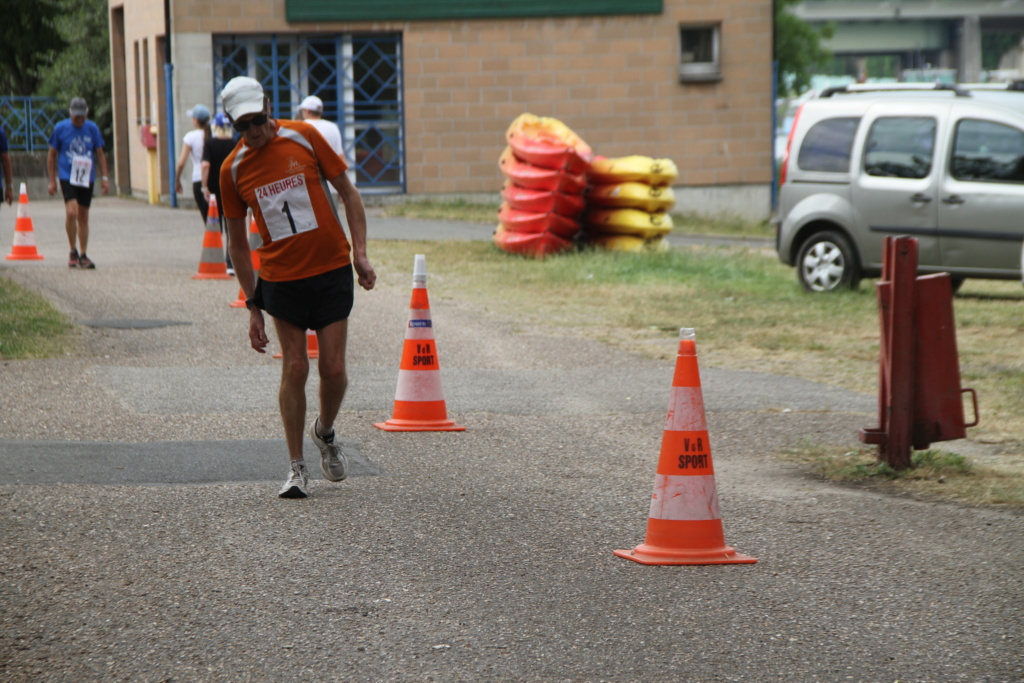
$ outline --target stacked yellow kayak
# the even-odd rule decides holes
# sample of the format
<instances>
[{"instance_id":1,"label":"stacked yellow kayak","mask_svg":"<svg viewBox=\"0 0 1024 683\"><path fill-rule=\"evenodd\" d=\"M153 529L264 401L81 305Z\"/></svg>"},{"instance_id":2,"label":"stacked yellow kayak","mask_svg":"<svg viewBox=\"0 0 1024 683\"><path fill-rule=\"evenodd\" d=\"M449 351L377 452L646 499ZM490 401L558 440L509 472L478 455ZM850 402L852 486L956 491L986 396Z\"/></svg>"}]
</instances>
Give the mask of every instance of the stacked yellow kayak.
<instances>
[{"instance_id":1,"label":"stacked yellow kayak","mask_svg":"<svg viewBox=\"0 0 1024 683\"><path fill-rule=\"evenodd\" d=\"M560 120L524 113L515 119L506 132L507 145L499 160L499 165L506 179L502 194L503 201L499 213L499 224L494 236L495 244L504 251L538 257L571 249L582 227L579 218L585 206L586 174L593 156L591 148Z\"/></svg>"},{"instance_id":2,"label":"stacked yellow kayak","mask_svg":"<svg viewBox=\"0 0 1024 683\"><path fill-rule=\"evenodd\" d=\"M587 198L587 209L583 220L584 238L587 243L614 250L633 251L668 248L664 237L674 228L669 212L675 205L675 197L671 185L678 175L678 169L672 160L633 155L619 158L595 158L587 172L587 179L591 186Z\"/></svg>"}]
</instances>

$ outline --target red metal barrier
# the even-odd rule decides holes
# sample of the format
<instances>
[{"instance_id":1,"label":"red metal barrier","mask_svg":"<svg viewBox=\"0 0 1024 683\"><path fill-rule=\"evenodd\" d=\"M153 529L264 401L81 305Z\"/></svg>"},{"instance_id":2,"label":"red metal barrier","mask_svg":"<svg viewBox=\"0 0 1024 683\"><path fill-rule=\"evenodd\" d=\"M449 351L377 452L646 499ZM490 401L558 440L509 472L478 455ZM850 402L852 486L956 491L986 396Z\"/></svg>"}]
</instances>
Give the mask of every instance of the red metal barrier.
<instances>
[{"instance_id":1,"label":"red metal barrier","mask_svg":"<svg viewBox=\"0 0 1024 683\"><path fill-rule=\"evenodd\" d=\"M880 316L879 427L860 429L860 441L879 446L879 458L895 469L905 469L911 466L911 448L918 450L926 449L934 442L965 438L966 428L978 425L977 395L972 388L961 389L953 312L951 279L948 274L916 277L918 248L917 240L909 237L885 237L882 279L876 286ZM962 393L971 393L975 416L974 422L965 424Z\"/></svg>"}]
</instances>

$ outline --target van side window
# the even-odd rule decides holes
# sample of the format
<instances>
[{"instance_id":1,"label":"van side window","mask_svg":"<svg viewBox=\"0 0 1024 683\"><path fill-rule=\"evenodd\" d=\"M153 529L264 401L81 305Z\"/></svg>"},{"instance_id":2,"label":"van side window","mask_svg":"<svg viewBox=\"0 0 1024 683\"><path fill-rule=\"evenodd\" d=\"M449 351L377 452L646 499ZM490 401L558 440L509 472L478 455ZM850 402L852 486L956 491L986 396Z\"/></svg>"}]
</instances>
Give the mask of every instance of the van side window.
<instances>
[{"instance_id":1,"label":"van side window","mask_svg":"<svg viewBox=\"0 0 1024 683\"><path fill-rule=\"evenodd\" d=\"M965 119L957 124L951 173L955 179L963 181L995 181L1024 183L1024 132L1014 127L988 121Z\"/></svg>"},{"instance_id":2,"label":"van side window","mask_svg":"<svg viewBox=\"0 0 1024 683\"><path fill-rule=\"evenodd\" d=\"M798 166L801 170L840 173L849 172L851 152L854 138L859 122L859 117L842 117L822 120L811 127L806 134L801 145L797 161Z\"/></svg>"},{"instance_id":3,"label":"van side window","mask_svg":"<svg viewBox=\"0 0 1024 683\"><path fill-rule=\"evenodd\" d=\"M930 173L932 166L936 127L935 119L928 117L884 117L876 120L870 130L865 144L864 163L865 172L873 176L909 178L918 179L927 177Z\"/></svg>"}]
</instances>

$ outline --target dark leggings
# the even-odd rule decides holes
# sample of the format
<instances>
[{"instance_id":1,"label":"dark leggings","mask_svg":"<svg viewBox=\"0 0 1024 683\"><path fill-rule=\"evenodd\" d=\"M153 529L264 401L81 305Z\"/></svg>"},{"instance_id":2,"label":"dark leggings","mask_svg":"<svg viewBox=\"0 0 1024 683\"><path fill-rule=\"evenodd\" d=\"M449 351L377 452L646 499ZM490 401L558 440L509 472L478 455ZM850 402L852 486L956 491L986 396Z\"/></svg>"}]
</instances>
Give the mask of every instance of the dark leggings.
<instances>
[{"instance_id":1,"label":"dark leggings","mask_svg":"<svg viewBox=\"0 0 1024 683\"><path fill-rule=\"evenodd\" d=\"M222 205L219 193L211 193L216 197L217 203L219 209L218 213L220 229L224 240L226 260L226 266L229 268L233 268L229 248L229 237L223 212L220 208Z\"/></svg>"},{"instance_id":2,"label":"dark leggings","mask_svg":"<svg viewBox=\"0 0 1024 683\"><path fill-rule=\"evenodd\" d=\"M209 206L204 196L202 190L202 184L200 180L193 183L193 195L205 226L207 220Z\"/></svg>"}]
</instances>

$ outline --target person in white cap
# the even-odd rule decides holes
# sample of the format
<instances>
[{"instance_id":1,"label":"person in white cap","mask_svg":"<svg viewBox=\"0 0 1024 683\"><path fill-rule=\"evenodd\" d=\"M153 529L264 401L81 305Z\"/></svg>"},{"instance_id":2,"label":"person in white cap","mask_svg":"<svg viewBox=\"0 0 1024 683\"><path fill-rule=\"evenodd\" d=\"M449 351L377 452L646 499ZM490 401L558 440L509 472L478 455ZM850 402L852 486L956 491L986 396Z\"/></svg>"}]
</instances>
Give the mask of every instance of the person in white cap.
<instances>
[{"instance_id":1,"label":"person in white cap","mask_svg":"<svg viewBox=\"0 0 1024 683\"><path fill-rule=\"evenodd\" d=\"M202 104L197 104L186 113L192 118L193 128L183 136L182 152L177 163L175 181L177 194L183 194L183 187L181 181L181 175L187 160L192 159L192 192L205 227L207 221L209 206L208 202L202 191L202 184L201 163L205 141L211 138L210 110Z\"/></svg>"},{"instance_id":2,"label":"person in white cap","mask_svg":"<svg viewBox=\"0 0 1024 683\"><path fill-rule=\"evenodd\" d=\"M303 120L315 126L338 155L344 158L343 143L342 137L339 127L333 122L322 118L324 105L321 98L312 95L305 98L300 105L299 110ZM348 172L350 181L355 182L354 171L350 168ZM332 185L330 188L332 196L336 196L336 192Z\"/></svg>"},{"instance_id":3,"label":"person in white cap","mask_svg":"<svg viewBox=\"0 0 1024 683\"><path fill-rule=\"evenodd\" d=\"M305 98L299 107L303 120L314 126L321 134L339 156L343 156L343 146L341 133L339 127L333 122L322 118L324 105L320 97L312 95Z\"/></svg>"},{"instance_id":4,"label":"person in white cap","mask_svg":"<svg viewBox=\"0 0 1024 683\"><path fill-rule=\"evenodd\" d=\"M66 209L65 225L70 247L68 266L94 270L95 264L86 254L89 236L89 215L96 173L95 162L99 162L101 169L101 186L103 194L110 192L103 138L98 126L87 118L88 108L86 100L78 96L71 100L69 110L70 118L60 121L56 126L49 140L50 146L47 163L49 180L48 191L51 196L56 194L58 175Z\"/></svg>"},{"instance_id":5,"label":"person in white cap","mask_svg":"<svg viewBox=\"0 0 1024 683\"><path fill-rule=\"evenodd\" d=\"M220 187L228 228L232 260L250 312L249 339L256 352L264 353L268 344L263 311L272 317L283 357L279 402L290 461L290 473L278 496L285 498L305 498L308 494L308 477L301 449L307 409L305 389L309 368L306 330L314 331L318 342L319 414L309 428L310 437L321 452L321 468L327 480L340 481L347 477L347 460L335 438L334 427L347 387L346 360L347 326L354 294L353 269L362 288L372 290L377 277L366 253L366 219L361 197L347 177L345 160L334 152L320 134L306 122L270 119L269 102L258 80L238 76L227 83L221 94L223 108L242 140L221 165ZM245 222L247 208L251 210L262 240L258 281L253 273ZM343 204L349 230L349 241L326 188L328 183L335 187Z\"/></svg>"}]
</instances>

